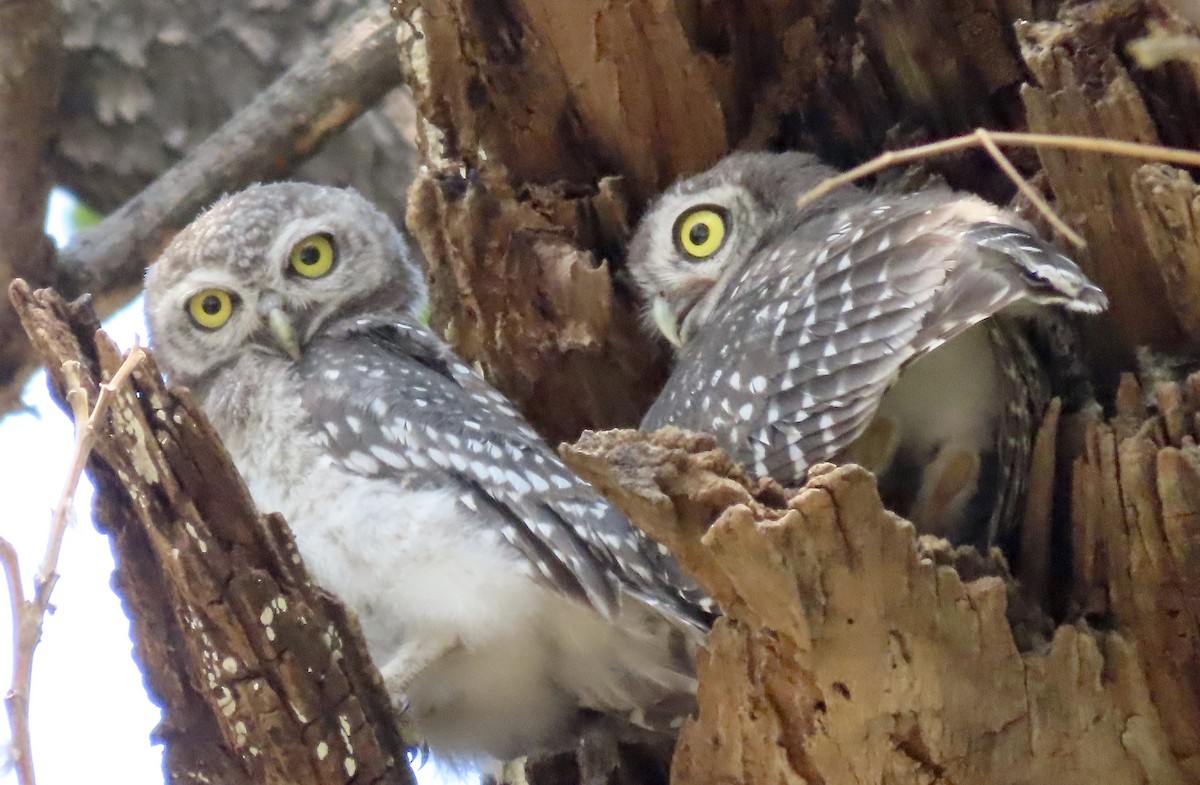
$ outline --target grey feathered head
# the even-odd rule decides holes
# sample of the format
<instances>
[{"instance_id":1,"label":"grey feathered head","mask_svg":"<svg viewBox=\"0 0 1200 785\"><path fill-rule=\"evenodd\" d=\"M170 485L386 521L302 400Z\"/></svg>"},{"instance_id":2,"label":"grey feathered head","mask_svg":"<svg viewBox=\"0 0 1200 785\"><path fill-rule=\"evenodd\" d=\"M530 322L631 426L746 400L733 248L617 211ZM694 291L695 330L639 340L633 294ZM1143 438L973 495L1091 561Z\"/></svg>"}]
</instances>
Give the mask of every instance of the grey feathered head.
<instances>
[{"instance_id":1,"label":"grey feathered head","mask_svg":"<svg viewBox=\"0 0 1200 785\"><path fill-rule=\"evenodd\" d=\"M146 313L155 344L169 349L159 354L165 371L177 384L194 385L246 352L276 352L294 356L326 323L342 314L370 309L394 309L411 313L424 305L425 287L402 235L388 218L355 191L303 183L289 182L255 186L221 199L174 238L146 274Z\"/></svg>"}]
</instances>

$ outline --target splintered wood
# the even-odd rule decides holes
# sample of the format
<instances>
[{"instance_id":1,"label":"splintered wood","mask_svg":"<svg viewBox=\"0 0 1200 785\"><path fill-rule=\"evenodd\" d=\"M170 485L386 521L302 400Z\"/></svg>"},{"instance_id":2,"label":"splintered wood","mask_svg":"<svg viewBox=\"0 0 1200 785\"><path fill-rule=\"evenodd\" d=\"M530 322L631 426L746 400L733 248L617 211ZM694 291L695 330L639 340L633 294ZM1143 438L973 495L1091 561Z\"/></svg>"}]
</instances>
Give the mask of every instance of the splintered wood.
<instances>
[{"instance_id":1,"label":"splintered wood","mask_svg":"<svg viewBox=\"0 0 1200 785\"><path fill-rule=\"evenodd\" d=\"M703 438L666 428L652 436L623 431L588 435L563 451L567 461L656 537L678 549L690 572L719 598L726 614L716 625L700 662L699 714L683 731L673 762L672 781L678 785L718 782L1177 783L1197 781L1194 763L1169 742L1147 673L1163 667L1125 634L1094 632L1081 625L1059 627L1047 644L1020 652L1007 621L1006 581L992 575L966 581L924 542L916 542L911 525L883 509L871 476L859 467L819 467L804 489L782 500L778 488L752 484Z\"/></svg>"},{"instance_id":2,"label":"splintered wood","mask_svg":"<svg viewBox=\"0 0 1200 785\"><path fill-rule=\"evenodd\" d=\"M616 256L628 230L626 191L640 204L682 172L699 172L727 150L724 124L705 57L691 49L672 8L646 3L613 6L604 2L490 4L435 0L410 11L404 44L410 83L421 118L417 136L426 166L410 195L409 223L429 262L434 323L464 357L477 361L488 378L515 400L550 441L573 438L584 428L635 424L665 377L661 349L638 328L635 305L615 293L603 256ZM610 190L601 180L607 173L624 175L623 191Z\"/></svg>"},{"instance_id":3,"label":"splintered wood","mask_svg":"<svg viewBox=\"0 0 1200 785\"><path fill-rule=\"evenodd\" d=\"M104 426L97 433L88 472L96 485L95 521L111 540L116 561L114 582L131 620L136 656L151 694L164 711L155 736L165 744L164 770L168 783L249 783L414 785L401 729L378 674L367 655L356 621L342 605L311 583L286 524L276 516L260 516L216 435L186 392L165 387L151 359L146 360L116 394ZM100 379L108 379L122 362L116 348L98 327L90 307L66 304L50 290L31 291L19 280L11 289L12 300L37 352L51 370L52 389L62 396L64 380L58 370L67 359L82 364L82 385L94 403Z\"/></svg>"},{"instance_id":4,"label":"splintered wood","mask_svg":"<svg viewBox=\"0 0 1200 785\"><path fill-rule=\"evenodd\" d=\"M1118 398L1118 414L1112 422L1090 424L1084 453L1076 462L1073 478L1073 525L1076 574L1082 597L1096 604L1096 597L1105 597L1118 629L1136 644L1145 661L1150 696L1162 713L1162 725L1172 753L1187 765L1194 781L1200 781L1200 450L1195 443L1200 432L1200 375L1192 375L1184 384L1163 380L1152 390L1158 415L1147 417L1142 389L1127 376Z\"/></svg>"}]
</instances>

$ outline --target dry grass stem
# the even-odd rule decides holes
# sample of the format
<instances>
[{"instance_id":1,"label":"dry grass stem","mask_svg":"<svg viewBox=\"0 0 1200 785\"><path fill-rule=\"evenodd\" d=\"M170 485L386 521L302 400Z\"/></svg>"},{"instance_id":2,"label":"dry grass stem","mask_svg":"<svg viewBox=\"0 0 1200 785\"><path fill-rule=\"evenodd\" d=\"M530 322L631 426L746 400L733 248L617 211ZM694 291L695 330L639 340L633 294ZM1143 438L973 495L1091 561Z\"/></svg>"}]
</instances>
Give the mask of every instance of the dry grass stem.
<instances>
[{"instance_id":1,"label":"dry grass stem","mask_svg":"<svg viewBox=\"0 0 1200 785\"><path fill-rule=\"evenodd\" d=\"M827 179L797 199L797 209L803 209L837 188L892 167L979 145L989 152L1000 167L1047 218L1053 226L1078 248L1084 245L1083 239L1066 225L1053 211L1048 204L1017 171L1010 161L1000 151L999 146L1044 147L1132 157L1188 166L1200 166L1200 152L1147 144L1083 136L995 131L979 128L972 133L898 151L888 151L839 175Z\"/></svg>"},{"instance_id":2,"label":"dry grass stem","mask_svg":"<svg viewBox=\"0 0 1200 785\"><path fill-rule=\"evenodd\" d=\"M1082 248L1086 246L1085 240L1061 219L1041 194L1024 178L995 142L990 131L979 127L975 133L981 144L1001 169L1017 187L1046 218L1055 229L1077 248Z\"/></svg>"},{"instance_id":3,"label":"dry grass stem","mask_svg":"<svg viewBox=\"0 0 1200 785\"><path fill-rule=\"evenodd\" d=\"M67 396L75 424L75 438L71 464L65 485L54 510L45 554L34 580L33 599L26 600L16 549L6 540L0 537L0 561L6 576L11 602L13 634L13 667L11 684L5 700L12 734L11 755L20 785L34 785L36 781L32 758L28 711L34 652L40 640L43 619L50 606L51 595L58 578L57 565L65 533L70 521L74 498L94 442L96 429L105 415L117 391L145 356L143 348L134 346L109 382L102 384L95 405L89 413L86 391L83 386L79 364L73 361L64 362L62 370L69 383Z\"/></svg>"}]
</instances>

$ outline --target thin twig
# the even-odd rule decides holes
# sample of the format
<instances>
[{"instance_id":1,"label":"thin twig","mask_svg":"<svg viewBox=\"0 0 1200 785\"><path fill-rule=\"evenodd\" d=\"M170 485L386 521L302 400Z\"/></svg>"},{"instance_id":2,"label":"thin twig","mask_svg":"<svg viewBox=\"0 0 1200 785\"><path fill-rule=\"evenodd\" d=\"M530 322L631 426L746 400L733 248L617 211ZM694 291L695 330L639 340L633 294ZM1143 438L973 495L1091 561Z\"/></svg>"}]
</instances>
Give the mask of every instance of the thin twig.
<instances>
[{"instance_id":1,"label":"thin twig","mask_svg":"<svg viewBox=\"0 0 1200 785\"><path fill-rule=\"evenodd\" d=\"M1034 133L992 131L980 128L969 134L897 151L888 151L839 175L826 179L797 199L797 209L803 209L835 189L889 168L946 153L977 146L989 147L1008 146L1063 149L1132 157L1190 166L1200 166L1200 152L1147 144L1091 137ZM1061 232L1062 222L1042 199L1034 203ZM1000 157L996 161L1007 174L1012 175ZM1064 233L1068 238L1079 237L1068 230ZM1020 189L1020 180L1013 180Z\"/></svg>"},{"instance_id":2,"label":"thin twig","mask_svg":"<svg viewBox=\"0 0 1200 785\"><path fill-rule=\"evenodd\" d=\"M14 626L14 633L16 621L20 618L26 601L20 574L19 560L15 547L7 540L0 536L0 558L7 581L10 599L11 615ZM12 661L14 668L17 661L17 648L19 636L14 634L12 644L13 644Z\"/></svg>"},{"instance_id":3,"label":"thin twig","mask_svg":"<svg viewBox=\"0 0 1200 785\"><path fill-rule=\"evenodd\" d=\"M21 785L35 785L29 724L29 696L32 678L33 656L41 637L43 620L50 606L51 596L58 579L57 565L78 486L95 440L95 434L120 387L145 357L144 349L135 345L109 382L101 384L95 405L89 414L86 391L82 384L79 362L63 362L62 371L68 382L67 400L72 410L75 423L75 439L71 464L63 490L54 511L44 558L34 580L33 599L26 600L16 551L10 543L0 537L0 559L7 579L13 615L13 666L12 681L6 700L12 736L13 754L18 780Z\"/></svg>"},{"instance_id":4,"label":"thin twig","mask_svg":"<svg viewBox=\"0 0 1200 785\"><path fill-rule=\"evenodd\" d=\"M999 167L1040 212L1045 216L1052 226L1077 248L1082 248L1086 246L1085 240L1062 220L1043 197L1020 173L995 142L987 129L979 128L975 133L983 147L987 150Z\"/></svg>"}]
</instances>

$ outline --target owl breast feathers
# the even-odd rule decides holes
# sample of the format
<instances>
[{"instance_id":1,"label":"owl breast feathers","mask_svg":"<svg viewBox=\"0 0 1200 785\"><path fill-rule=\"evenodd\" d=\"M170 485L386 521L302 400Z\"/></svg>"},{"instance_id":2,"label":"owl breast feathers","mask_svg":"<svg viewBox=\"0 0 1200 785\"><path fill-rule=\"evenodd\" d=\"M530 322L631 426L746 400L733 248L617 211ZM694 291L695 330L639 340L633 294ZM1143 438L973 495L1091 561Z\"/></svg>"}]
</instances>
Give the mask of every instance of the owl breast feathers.
<instances>
[{"instance_id":1,"label":"owl breast feathers","mask_svg":"<svg viewBox=\"0 0 1200 785\"><path fill-rule=\"evenodd\" d=\"M653 544L642 538L614 508L568 470L507 403L414 317L425 297L421 279L395 226L353 191L289 183L255 187L223 199L176 237L147 275L146 304L156 356L173 381L193 388L262 510L283 512L314 577L354 609L387 686L435 752L445 759L506 758L569 744L588 713L637 718L644 725L668 724L690 705L694 684L690 651L711 619L711 604Z\"/></svg>"},{"instance_id":2,"label":"owl breast feathers","mask_svg":"<svg viewBox=\"0 0 1200 785\"><path fill-rule=\"evenodd\" d=\"M1034 426L1046 404L1050 390L1039 356L1058 343L1030 335L1044 328L1062 337L1047 306L1093 314L1106 307L1106 299L1073 262L1035 236L1021 220L977 198L938 188L910 194L874 194L846 185L801 210L796 199L833 173L809 154L735 154L701 175L675 184L647 211L630 245L629 264L656 327L678 348L675 370L642 423L648 429L670 424L714 434L728 451L755 472L797 486L814 462L853 460L877 471L886 500L924 530L983 545L992 544L1018 511Z\"/></svg>"}]
</instances>

